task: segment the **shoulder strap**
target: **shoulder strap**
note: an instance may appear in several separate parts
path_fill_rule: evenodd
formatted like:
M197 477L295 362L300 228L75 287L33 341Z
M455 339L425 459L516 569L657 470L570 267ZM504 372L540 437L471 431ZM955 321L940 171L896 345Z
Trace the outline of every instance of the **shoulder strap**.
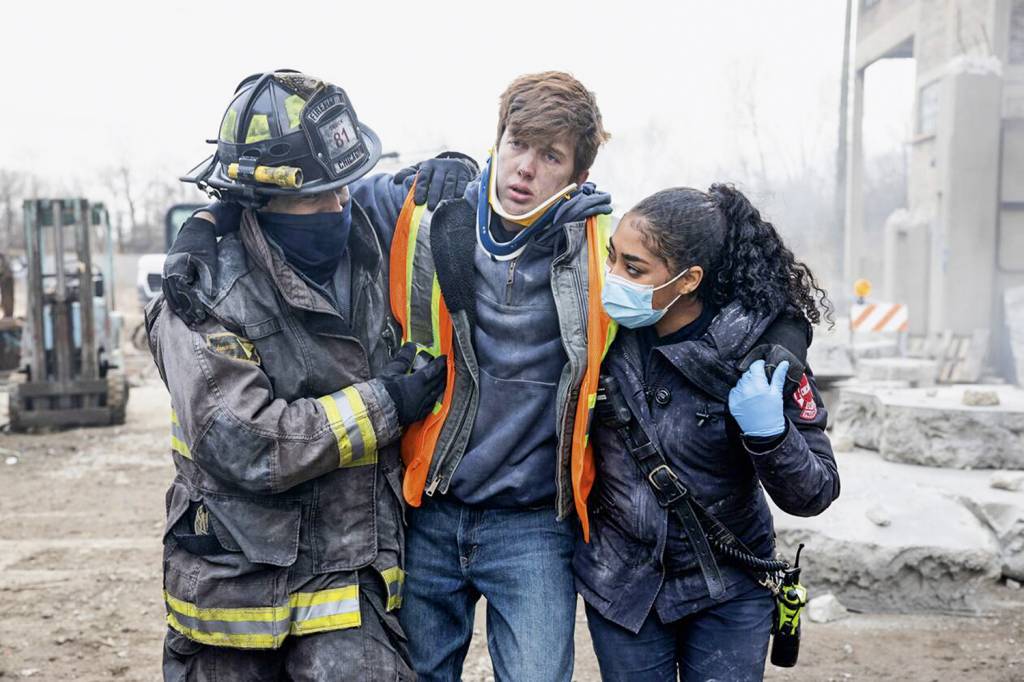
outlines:
M595 411L602 422L616 430L643 475L647 479L660 506L676 514L697 556L699 566L712 599L718 600L724 596L725 587L712 548L734 561L750 572L758 582L774 591L778 581L775 576L789 567L785 561L757 558L743 542L694 498L682 483L664 456L651 441L628 401L623 398L614 377L605 374L602 378Z
M681 523L687 537L697 556L699 566L712 599L718 601L724 596L725 588L719 567L712 553L708 538L701 525L694 508L697 503L639 424L628 403L619 392L616 380L610 376L606 375L601 377L595 410L605 424L616 429L633 459L650 485L660 506L675 514Z

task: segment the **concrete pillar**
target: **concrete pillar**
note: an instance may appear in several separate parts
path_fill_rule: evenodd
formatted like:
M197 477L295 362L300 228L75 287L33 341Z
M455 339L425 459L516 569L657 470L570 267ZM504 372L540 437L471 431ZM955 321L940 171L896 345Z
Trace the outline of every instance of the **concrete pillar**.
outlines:
M905 209L899 209L889 216L885 224L885 235L884 254L885 270L880 295L884 300L906 305L909 313L909 334L920 335L927 333L927 310L929 303L929 256L930 252L928 223L919 219Z
M852 109L849 123L850 137L850 146L848 158L844 248L843 278L841 284L841 294L835 298L840 302L852 300L852 284L863 272L864 212L863 182L864 178L863 119L864 111L864 87L865 69L861 68L855 71L852 93Z
M969 334L975 329L991 329L997 218L999 171L998 166L1001 120L1002 77L997 73L954 68L943 78L937 134L937 161L940 178L940 196L937 215L933 224L929 308L929 327L932 332L949 329L958 334Z

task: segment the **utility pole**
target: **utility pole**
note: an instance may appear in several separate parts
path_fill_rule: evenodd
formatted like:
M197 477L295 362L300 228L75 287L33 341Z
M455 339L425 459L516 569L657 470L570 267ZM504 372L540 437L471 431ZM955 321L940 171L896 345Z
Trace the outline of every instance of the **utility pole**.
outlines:
M845 24L840 85L839 117L834 194L834 227L836 238L835 242L839 245L838 270L843 272L845 261L845 233L851 227L845 224L846 210L848 135L848 102L850 47L852 18L852 0L846 0ZM838 278L843 281L845 273Z

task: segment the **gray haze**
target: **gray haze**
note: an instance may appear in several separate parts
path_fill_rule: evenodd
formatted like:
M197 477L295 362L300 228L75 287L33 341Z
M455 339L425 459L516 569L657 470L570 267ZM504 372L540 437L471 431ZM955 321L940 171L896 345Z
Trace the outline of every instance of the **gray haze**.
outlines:
M289 66L332 80L347 89L362 120L378 131L387 150L398 151L405 162L450 147L484 158L493 139L499 93L516 74L546 69L569 70L595 91L613 139L599 157L591 177L614 194L619 211L661 187L684 184L705 187L714 180L736 181L771 206L786 179L812 175L824 181L807 192L831 192L845 2L841 0L673 2L520 2L501 5L476 2L306 3L56 2L51 0L5 6L0 51L8 65L5 106L0 107L0 168L32 171L50 191L74 191L104 198L103 174L122 164L144 177L173 178L204 157L235 85L245 74ZM911 71L897 62L878 66L869 82L866 128L868 154L899 148L907 136L911 89L891 85L909 82Z

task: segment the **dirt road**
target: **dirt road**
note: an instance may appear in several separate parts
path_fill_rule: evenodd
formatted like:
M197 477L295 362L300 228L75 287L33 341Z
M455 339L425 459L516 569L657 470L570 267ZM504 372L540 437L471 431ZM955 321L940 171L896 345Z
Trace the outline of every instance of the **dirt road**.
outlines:
M167 449L169 408L165 390L151 371L137 376L129 404L127 425L115 428L83 429L43 435L0 435L0 566L0 678L47 680L159 680L163 617L160 589L160 543L164 491L173 473ZM962 618L937 616L857 615L830 625L807 624L800 665L792 670L768 669L768 680L1024 680L1024 591L1005 589L1005 607L986 618ZM479 611L477 633L465 669L466 680L490 680L483 616ZM598 680L597 669L580 608L575 680ZM145 358L135 357L132 365L144 368Z

